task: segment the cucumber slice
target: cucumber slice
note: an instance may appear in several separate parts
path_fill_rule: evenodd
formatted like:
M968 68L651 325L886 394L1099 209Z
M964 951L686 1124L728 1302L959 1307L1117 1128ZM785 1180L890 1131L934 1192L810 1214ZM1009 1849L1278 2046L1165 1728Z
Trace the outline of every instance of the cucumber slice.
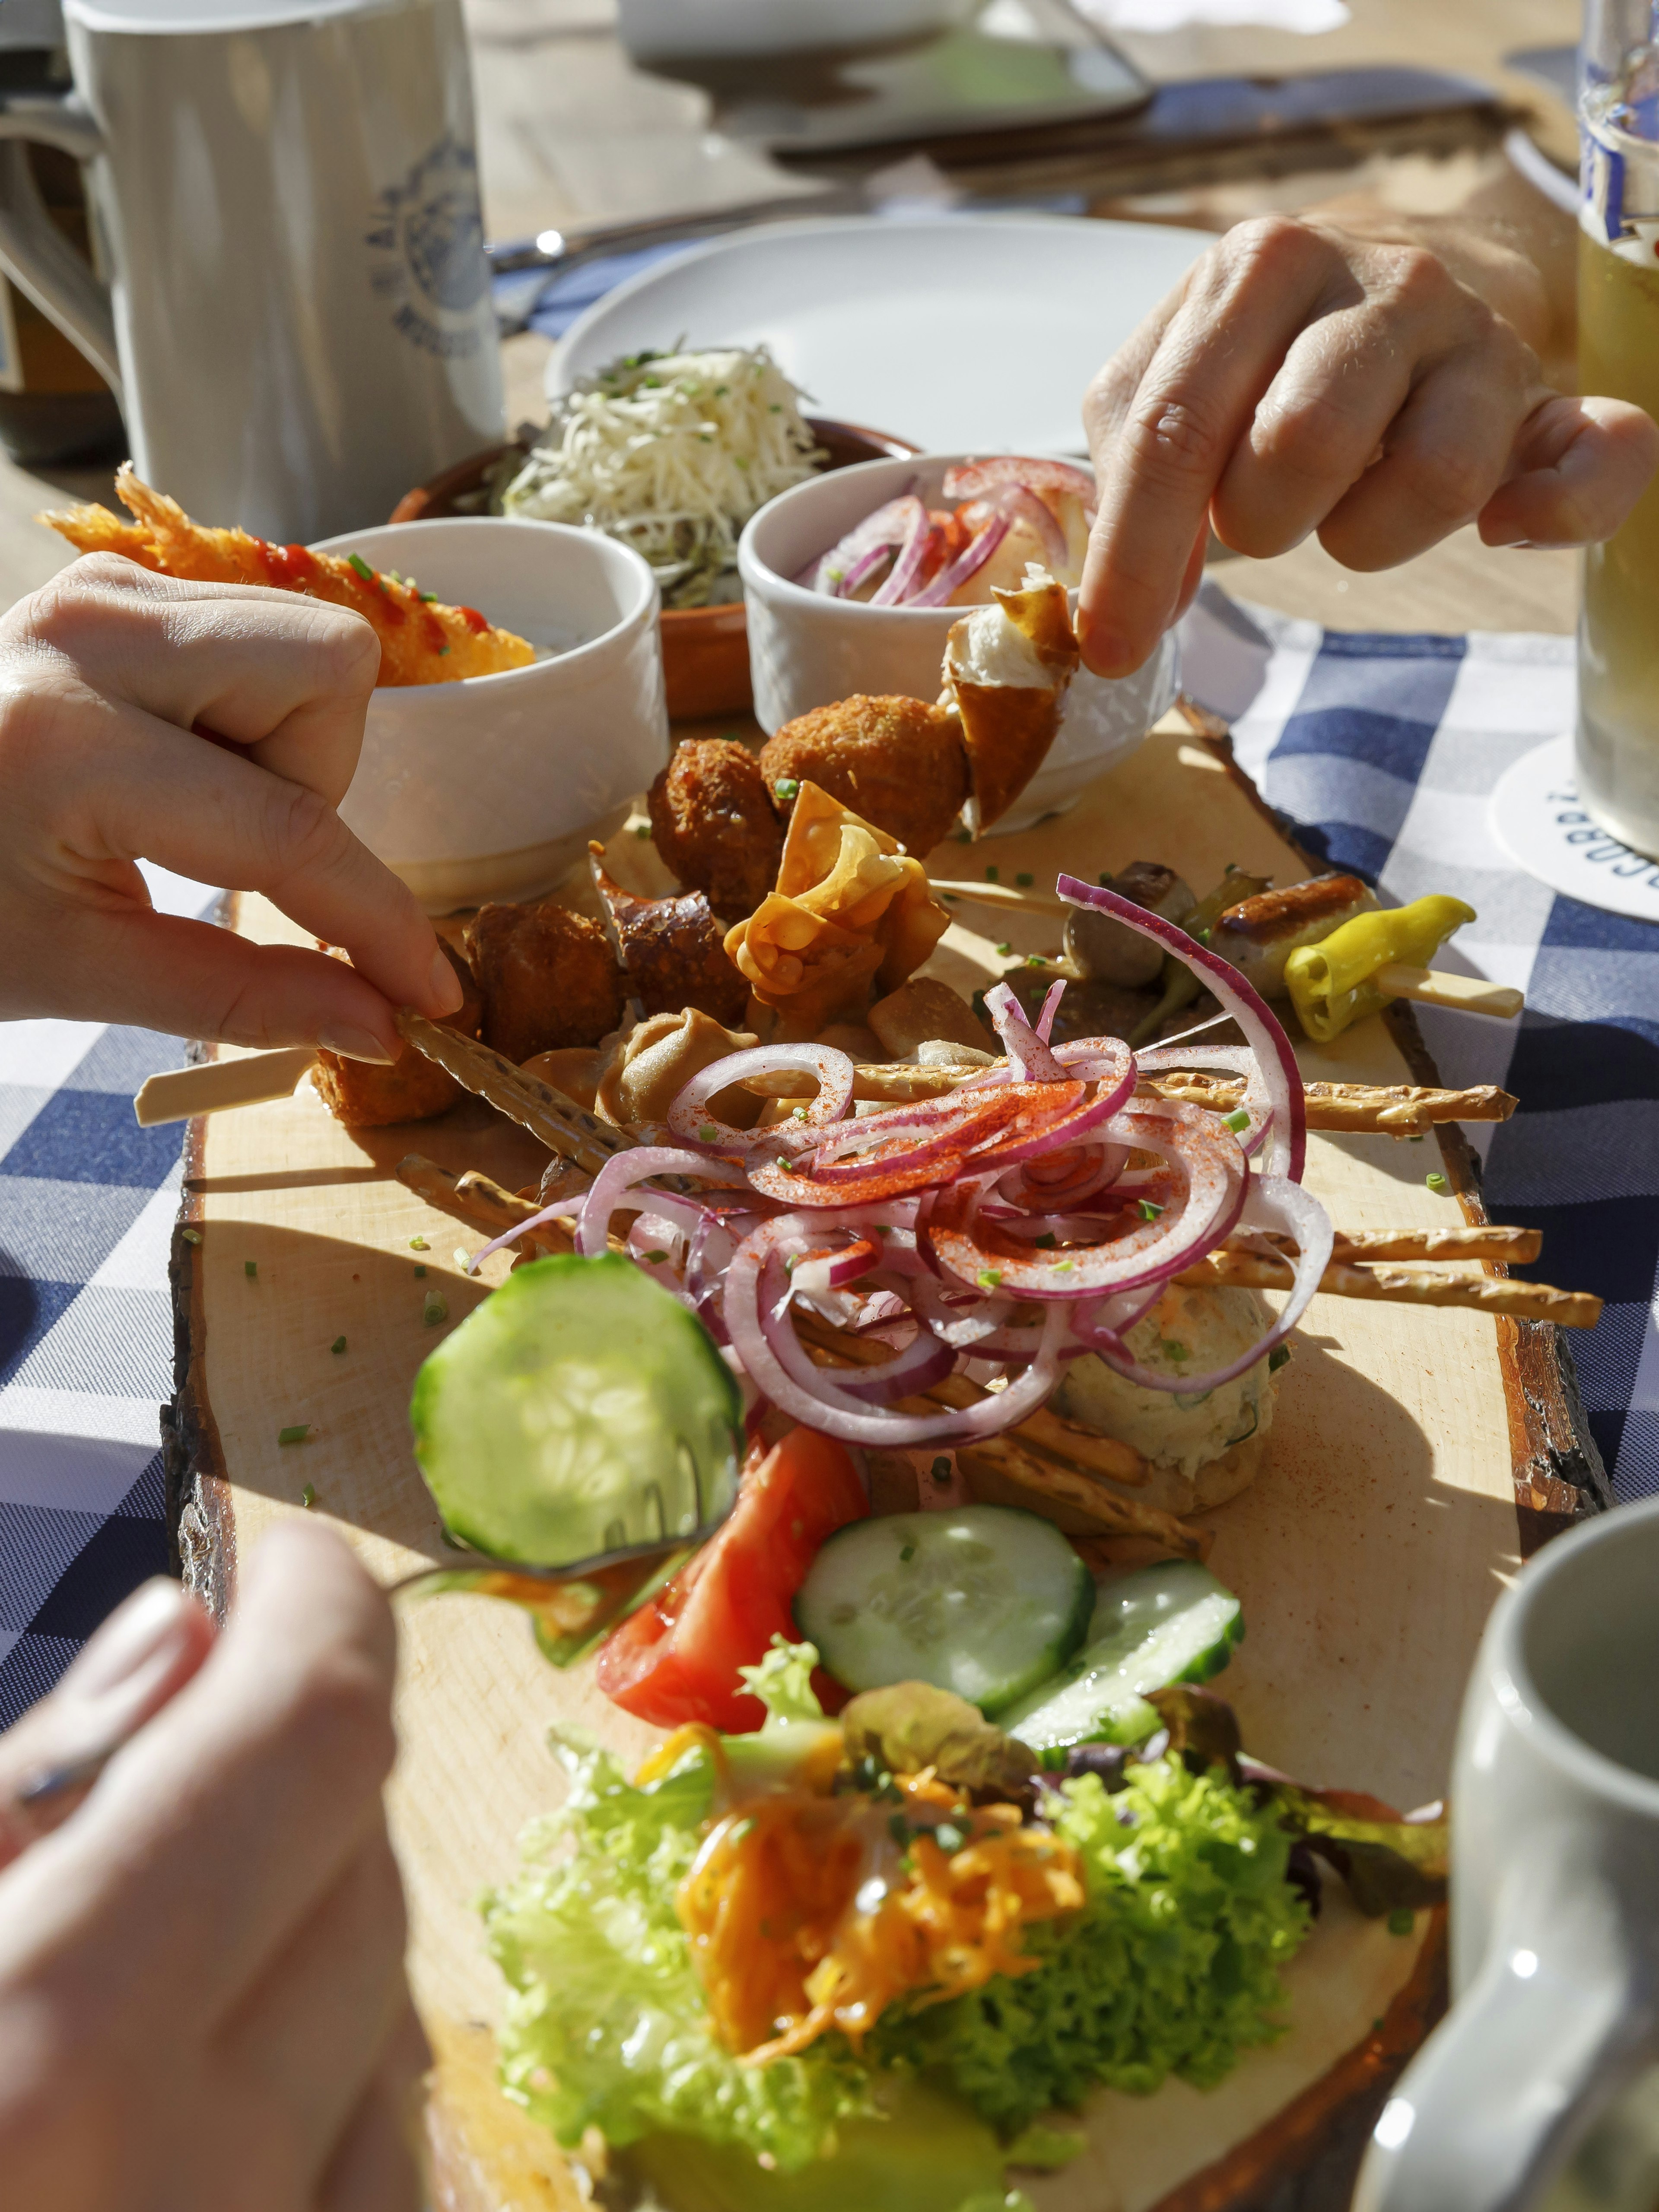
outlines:
M1204 1682L1225 1667L1244 1632L1240 1603L1206 1568L1183 1560L1142 1568L1101 1586L1086 1644L1061 1674L1036 1689L1000 1720L1006 1731L1040 1753L1094 1741L1127 1744L1139 1742L1158 1727L1158 1715L1143 1693L1182 1681Z
M796 1620L836 1679L857 1692L914 1680L952 1691L991 1715L1054 1674L1083 1640L1095 1595L1087 1570L1064 1536L1048 1521L1021 1509L977 1504L949 1510L902 1515L854 1522L825 1540L795 1601Z
M562 1254L518 1269L429 1356L416 1376L410 1411L416 1457L447 1527L461 1540L498 1559L544 1565L568 1565L613 1549L688 1534L724 1515L735 1498L741 1450L741 1393L706 1330L696 1318L620 1254L589 1258Z

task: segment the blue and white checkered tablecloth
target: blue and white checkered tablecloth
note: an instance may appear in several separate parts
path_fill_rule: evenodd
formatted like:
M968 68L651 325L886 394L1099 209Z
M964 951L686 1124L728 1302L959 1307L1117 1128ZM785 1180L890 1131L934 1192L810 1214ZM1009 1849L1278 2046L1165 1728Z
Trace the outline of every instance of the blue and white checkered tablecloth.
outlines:
M1210 586L1189 623L1187 683L1198 698L1233 722L1238 759L1310 850L1370 878L1394 901L1444 888L1467 897L1480 915L1440 958L1526 990L1529 1009L1520 1026L1421 1010L1425 1036L1447 1081L1506 1083L1522 1100L1510 1123L1470 1130L1483 1153L1492 1215L1544 1231L1542 1278L1598 1291L1609 1303L1601 1328L1572 1341L1589 1419L1621 1499L1659 1492L1659 1335L1653 1322L1659 1248L1659 930L1561 898L1513 870L1486 829L1486 795L1514 758L1572 726L1574 680L1571 641L1525 635L1405 636L1336 633L1231 604ZM166 1558L158 1411L173 1389L167 1261L179 1177L180 1130L138 1131L131 1096L146 1073L180 1063L179 1042L140 1031L44 1022L0 1026L0 1726L48 1687L106 1610ZM167 895L175 911L200 910L201 890L174 883Z
M182 1125L139 1129L131 1099L146 1076L183 1064L182 1041L142 1030L46 1019L0 1024L0 1728L8 1724L53 1684L97 1624L134 1586L168 1565L159 1412L173 1394L173 1328L167 1270L181 1176ZM217 894L145 866L157 908L198 915Z

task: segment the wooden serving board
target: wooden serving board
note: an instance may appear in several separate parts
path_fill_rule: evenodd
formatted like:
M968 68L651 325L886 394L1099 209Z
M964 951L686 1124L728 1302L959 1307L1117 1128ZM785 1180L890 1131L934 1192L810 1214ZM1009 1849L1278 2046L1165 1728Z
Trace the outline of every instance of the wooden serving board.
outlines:
M1310 1782L1364 1790L1406 1809L1443 1793L1462 1688L1489 1607L1540 1534L1582 1510L1595 1468L1550 1330L1479 1315L1316 1299L1284 1374L1267 1471L1215 1516L1214 1571L1242 1596L1249 1633L1224 1682L1253 1753ZM456 1263L484 1240L411 1196L392 1171L410 1149L522 1186L545 1159L534 1141L473 1101L439 1121L382 1132L342 1128L306 1083L295 1097L194 1124L187 1156L185 1217L201 1240L176 1245L181 1374L170 1459L185 1572L221 1608L232 1598L239 1559L276 1517L301 1511L303 1488L383 1581L447 1554L410 1449L405 1411L413 1374L441 1332L422 1322L425 1294L440 1291L452 1326L486 1294ZM563 1788L544 1738L554 1721L583 1723L634 1755L657 1738L598 1696L587 1668L561 1674L538 1658L524 1615L488 1600L445 1597L405 1613L392 1822L412 1904L411 1976L441 2059L434 2104L434 2202L459 2212L544 2212L578 2202L556 2150L493 2089L489 2032L499 1999L472 1901L516 1866L515 1837ZM1410 1938L1358 1917L1334 1882L1318 1928L1290 1972L1290 2032L1208 2094L1174 2083L1150 2100L1101 2094L1087 2112L1088 2149L1066 2172L1024 2182L1042 2212L1200 2212L1339 2204L1380 2098L1440 2004L1441 1916L1422 1914ZM936 874L1098 872L1156 857L1206 888L1230 862L1287 881L1309 872L1215 744L1166 728L1063 817L1024 834L934 855ZM1425 1170L1444 1164L1470 1218L1480 1218L1468 1150L1454 1133L1443 1147L1368 1137L1312 1139L1307 1179L1342 1226L1444 1225L1459 1201L1426 1188ZM1059 925L963 907L934 967L971 988L1001 970L996 944L1053 950ZM1304 1061L1310 1078L1423 1080L1412 1030L1371 1020ZM260 899L245 898L234 925L258 940L297 940L300 933ZM310 1439L284 1448L278 1431L305 1421Z

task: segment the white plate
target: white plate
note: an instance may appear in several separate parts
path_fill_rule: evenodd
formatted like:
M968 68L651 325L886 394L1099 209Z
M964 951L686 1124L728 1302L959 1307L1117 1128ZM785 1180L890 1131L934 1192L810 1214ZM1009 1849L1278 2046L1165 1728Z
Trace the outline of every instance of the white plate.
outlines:
M1646 921L1659 921L1659 864L1627 847L1594 821L1578 799L1572 735L1569 732L1528 752L1504 774L1491 796L1490 821L1496 837L1516 865L1554 890L1602 909Z
M767 344L787 374L811 396L814 411L900 435L933 451L1083 452L1080 403L1092 374L1214 239L1190 229L1073 218L984 216L901 222L856 216L767 225L696 247L617 287L574 323L549 367L548 393L554 398L618 356L650 347Z

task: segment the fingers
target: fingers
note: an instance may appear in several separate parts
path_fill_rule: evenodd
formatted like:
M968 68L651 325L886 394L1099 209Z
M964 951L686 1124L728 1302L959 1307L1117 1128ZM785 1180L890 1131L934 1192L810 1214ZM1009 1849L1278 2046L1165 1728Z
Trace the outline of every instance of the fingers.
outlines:
M380 647L371 626L353 611L295 592L176 580L154 574L115 554L83 556L12 611L0 629L0 650L13 643L62 655L99 691L185 730L202 726L244 747L258 763L317 793L331 807L343 799L358 761L368 702L378 672Z
M121 1958L124 1988L143 1993L143 2012L173 2021L181 2036L228 2018L372 1838L381 1832L380 1785L391 1764L394 1632L386 1601L344 1546L321 1528L285 1522L268 1534L246 1569L238 1607L207 1664L113 1762L77 1818L21 1858L5 1876L14 1911L0 1916L0 1953L21 1949L67 2013L108 2010L108 1960Z
M1459 354L1421 380L1388 431L1384 455L1331 509L1319 528L1320 542L1343 565L1358 571L1376 571L1408 560L1474 520L1506 474L1516 427L1540 387L1504 376L1504 368L1519 367L1480 347Z
M1659 465L1659 427L1644 410L1621 401L1603 398L1550 396L1528 414L1514 444L1510 476L1480 511L1480 536L1488 545L1581 545L1608 538L1627 518Z
M1174 617L1194 544L1230 459L1297 331L1322 301L1334 277L1346 280L1328 241L1306 225L1274 219L1241 226L1195 266L1171 311L1136 334L1121 361L1109 365L1085 409L1099 483L1099 503L1080 592L1079 635L1085 661L1098 675L1126 674L1143 662Z
M165 1026L249 1042L305 1041L340 1021L371 1032L393 1058L398 1047L385 999L441 1017L460 1004L460 984L423 913L406 887L356 838L317 793L133 708L88 711L80 696L43 689L7 700L0 726L0 769L9 769L33 816L36 875L18 926L57 928L39 910L42 892L61 908L135 920L131 861L138 854L188 877L262 892L304 927L348 951L365 985L342 987L311 968L319 1002L307 1012L304 992L281 992L276 963L268 963L276 995L268 1009L252 991L234 996L234 1011L215 1015L211 992L179 992L180 1014ZM160 929L131 928L118 988L106 966L123 959L119 932L98 936L96 957L70 960L66 951L41 963L41 988L100 994L99 1011L112 1016L125 1006L147 950L161 945ZM198 967L222 976L240 956L198 945ZM143 997L173 989L167 977L158 975ZM27 990L30 969L18 963L16 983ZM55 1003L54 1012L91 1011Z
M70 906L51 921L61 963L30 997L31 976L20 976L6 991L6 1010L15 1016L47 1013L91 1020L117 1020L177 1036L212 1038L258 1048L315 1042L349 1058L387 1063L406 1050L387 998L345 963L301 947L258 945L227 930L137 908L113 914Z
M137 1589L105 1621L52 1691L0 1738L0 1869L70 1816L92 1784L47 1790L50 1777L101 1754L131 1737L195 1674L214 1644L215 1627L199 1604L177 1584L159 1577Z
M317 2212L414 2212L423 2201L415 2144L419 2092L398 2068L384 2069L362 2100L337 2149L317 2197Z
M276 2108L308 2197L352 2115L380 2070L395 2033L411 2016L403 1966L406 1925L400 1879L383 1828L373 1836L242 2002L219 2042L219 2059ZM405 2076L420 2071L418 2054Z

